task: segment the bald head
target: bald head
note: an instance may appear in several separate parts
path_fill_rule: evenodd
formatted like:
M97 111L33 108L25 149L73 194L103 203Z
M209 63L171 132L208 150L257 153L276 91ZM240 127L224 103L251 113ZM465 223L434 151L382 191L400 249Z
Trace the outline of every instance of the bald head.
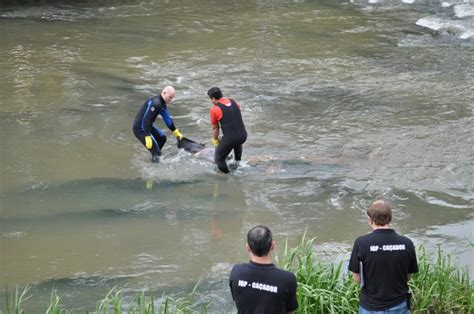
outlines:
M373 223L378 226L382 226L387 225L391 222L392 216L392 210L390 206L387 201L381 200L377 200L371 204L367 211L367 214Z
M176 94L175 88L171 86L167 86L162 90L161 95L161 96L163 99L167 104L173 102L171 101L175 98Z

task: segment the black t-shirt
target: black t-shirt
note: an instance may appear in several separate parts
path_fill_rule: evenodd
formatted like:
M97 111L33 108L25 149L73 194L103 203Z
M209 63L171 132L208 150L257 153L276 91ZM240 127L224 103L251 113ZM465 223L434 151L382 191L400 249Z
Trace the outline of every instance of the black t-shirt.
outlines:
M408 288L408 274L419 272L414 245L410 239L404 236L398 235L393 229L376 229L372 233L358 237L355 241L350 260L348 269L352 272L361 274L361 285L360 304L365 308L369 310L376 311L387 309L403 302L407 298Z
M235 265L232 270L230 275L229 282L231 292L239 313L257 313L262 314L269 313L274 314L291 312L297 309L298 305L296 293L297 285L295 275L290 272L276 268L274 264L258 264L251 261L248 263Z

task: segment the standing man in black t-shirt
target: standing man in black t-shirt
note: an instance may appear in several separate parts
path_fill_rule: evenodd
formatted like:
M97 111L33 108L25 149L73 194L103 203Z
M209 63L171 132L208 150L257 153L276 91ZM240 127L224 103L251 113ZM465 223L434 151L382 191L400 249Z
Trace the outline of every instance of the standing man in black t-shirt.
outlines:
M361 284L359 312L363 314L372 313L380 313L377 311L388 311L388 313L410 313L408 280L411 278L411 274L418 272L418 267L415 249L413 243L409 238L400 235L390 228L390 224L392 217L392 211L390 205L381 199L371 204L367 212L372 233L359 237L355 240L348 268L353 274L353 279Z
M265 226L260 225L251 229L247 235L247 243L246 247L250 257L249 263L235 265L232 270L230 276L229 283L232 296L235 302L239 313L257 314L266 314L291 313L297 309L298 305L296 292L297 288L296 278L294 274L290 272L276 268L272 261L272 255L275 245L273 240L271 231Z

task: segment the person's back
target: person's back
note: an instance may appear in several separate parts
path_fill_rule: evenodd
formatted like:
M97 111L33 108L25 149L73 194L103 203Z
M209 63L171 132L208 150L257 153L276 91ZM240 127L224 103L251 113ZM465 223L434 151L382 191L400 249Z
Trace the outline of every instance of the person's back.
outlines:
M407 299L408 286L407 283L407 274L414 272L413 263L416 259L414 247L412 241L406 237L399 235L392 229L378 229L367 235L362 236L356 239L354 246L358 245L358 259L362 263L364 272L363 283L361 290L360 301L364 307L374 309L384 309L402 302Z
M294 304L288 304L288 300L296 293L296 280L293 273L276 268L274 264L259 264L251 261L248 263L235 265L232 270L230 277L230 282L232 295L238 309L238 313L284 313L291 312Z
M154 96L144 101L146 102L142 105L137 113L133 123L133 127L134 131L147 131L151 128L153 123L158 115L166 106L166 105L160 96ZM153 108L153 111L149 113L150 108ZM156 108L160 108L157 111Z
M240 109L237 103L232 99L224 98L220 98L216 105L221 111L222 117L219 121L220 126L222 130L223 135L235 141L240 142L245 142L247 135L246 129L243 121Z
M380 311L397 310L397 313L409 313L409 294L408 281L411 274L418 271L415 248L412 241L407 237L397 234L389 225L391 218L391 208L385 201L376 201L368 209L369 223L373 229L372 233L359 237L355 240L348 269L354 273L354 279L361 283L360 304L359 313L370 313L374 311Z
M250 230L247 236L248 241L247 248L251 259L249 263L238 264L234 266L230 274L229 283L231 293L237 307L239 313L253 314L260 313L288 313L296 310L298 306L296 293L297 289L296 277L293 273L277 268L272 262L271 252L274 250L274 243L271 236L271 232L266 226L256 226Z

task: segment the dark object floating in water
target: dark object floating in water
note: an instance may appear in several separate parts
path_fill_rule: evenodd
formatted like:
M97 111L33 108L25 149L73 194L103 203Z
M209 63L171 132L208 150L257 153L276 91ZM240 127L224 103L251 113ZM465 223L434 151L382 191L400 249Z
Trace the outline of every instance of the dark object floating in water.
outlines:
M201 143L199 143L185 137L181 138L183 139L177 141L177 147L180 148L184 149L186 151L192 153L197 153L201 151L205 148L205 145Z

